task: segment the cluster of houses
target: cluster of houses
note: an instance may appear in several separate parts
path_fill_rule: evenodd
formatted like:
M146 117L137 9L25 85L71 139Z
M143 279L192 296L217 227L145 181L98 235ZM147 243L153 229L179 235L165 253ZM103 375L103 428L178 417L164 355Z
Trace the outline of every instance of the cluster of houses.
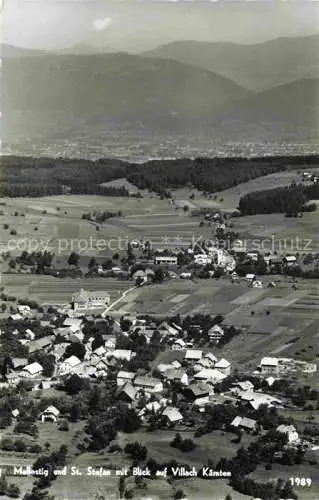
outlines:
M261 374L276 377L284 376L284 375L296 373L312 374L317 372L317 363L311 363L290 358L265 357L261 359L259 367Z

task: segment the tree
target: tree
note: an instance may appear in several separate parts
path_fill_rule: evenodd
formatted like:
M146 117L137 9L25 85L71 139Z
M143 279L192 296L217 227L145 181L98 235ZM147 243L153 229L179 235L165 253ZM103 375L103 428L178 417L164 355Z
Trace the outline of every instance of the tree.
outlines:
M174 497L174 500L180 500L186 498L186 496L184 492L182 492L184 491L180 489L178 490L174 493L173 499Z
M77 357L78 359L83 360L85 355L86 351L85 345L80 342L73 342L67 346L65 353L65 358L69 358L73 355Z
M66 380L64 385L64 389L67 393L72 395L76 394L82 389L83 385L83 381L77 374L73 374L67 379Z
M156 269L154 274L154 278L153 279L154 283L162 283L165 277L165 273L163 269L161 267L157 269Z
M124 477L120 477L118 484L118 488L120 497L121 500L123 498L125 490L125 479Z
M79 262L80 257L76 252L72 252L69 257L68 260L68 264L71 266L77 266Z
M89 262L88 265L88 270L91 271L95 270L97 267L97 262L95 258L93 257L92 257Z

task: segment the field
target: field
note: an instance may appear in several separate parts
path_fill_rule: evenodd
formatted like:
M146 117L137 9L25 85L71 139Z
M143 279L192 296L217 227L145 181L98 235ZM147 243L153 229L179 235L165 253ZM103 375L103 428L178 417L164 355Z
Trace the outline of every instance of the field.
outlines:
M14 255L19 255L24 249L29 252L48 250L56 254L56 262L65 262L65 258L74 250L83 257L90 257L105 258L117 253L124 255L129 241L138 239L149 240L154 247L169 247L173 248L192 244L193 239L203 234L211 237L211 228L199 228L199 220L186 214L183 209L177 209L167 200L162 200L154 196L141 199L93 196L55 196L34 199L30 198L2 199L0 222L0 232L1 252L8 250ZM95 211L105 211L116 212L121 211L121 216L111 218L99 226L98 232L95 223L82 219L82 214Z
M69 303L73 295L82 288L89 290L102 290L109 293L112 301L118 299L126 289L132 287L132 282L128 281L122 281L111 278L106 279L98 278L78 278L74 279L70 278L62 279L49 276L35 275L26 275L4 274L2 277L1 285L5 287L6 294L22 298L27 298L37 300L43 305L47 304L58 305Z

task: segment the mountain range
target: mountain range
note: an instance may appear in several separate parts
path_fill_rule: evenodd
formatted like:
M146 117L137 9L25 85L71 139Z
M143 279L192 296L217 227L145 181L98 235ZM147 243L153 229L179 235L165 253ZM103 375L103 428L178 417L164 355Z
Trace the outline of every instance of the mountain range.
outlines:
M231 79L239 85L254 91L262 91L275 86L293 82L298 79L319 77L319 34L307 37L297 38L280 38L257 44L247 45L225 42L177 41L143 53L145 57L152 57L174 60L197 67L212 71Z
M235 140L275 137L279 142L288 136L294 140L318 137L319 95L318 46L319 36L297 39L279 39L251 46L229 43L175 42L139 55L123 53L95 54L59 54L2 46L2 139L9 142L16 139L51 138L58 136L67 138L79 135L84 129L93 139L98 130L127 129L134 131L138 129L144 133L175 135L184 132L214 134L220 133L228 139Z

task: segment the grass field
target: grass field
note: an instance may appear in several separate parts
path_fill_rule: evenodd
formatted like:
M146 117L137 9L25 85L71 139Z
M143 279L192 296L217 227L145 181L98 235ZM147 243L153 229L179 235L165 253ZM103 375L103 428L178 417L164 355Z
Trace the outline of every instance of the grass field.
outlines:
M27 298L37 300L42 304L61 304L70 302L73 294L83 288L87 290L102 290L108 292L111 296L112 301L120 297L123 292L133 286L131 281L122 281L111 278L104 279L102 278L79 278L75 279L69 278L61 279L50 276L36 275L26 275L4 274L2 277L2 285L8 295L13 295L20 298Z

